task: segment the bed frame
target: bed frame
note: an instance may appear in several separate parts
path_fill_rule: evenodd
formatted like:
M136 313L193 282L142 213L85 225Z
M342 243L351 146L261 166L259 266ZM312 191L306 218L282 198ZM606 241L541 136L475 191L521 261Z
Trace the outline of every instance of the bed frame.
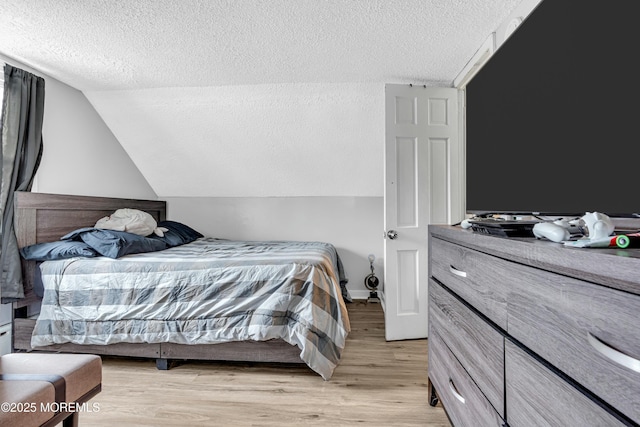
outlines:
M203 345L191 345L168 343L153 344L143 343L122 343L107 345L89 345L65 344L31 348L30 342L40 304L40 298L32 291L36 269L36 262L22 260L22 265L25 294L25 298L13 304L14 317L12 351L38 351L80 353L151 358L156 359L157 369L168 369L174 360L202 360L268 362L303 364L298 347L289 344L282 340L258 341L244 341ZM146 200L23 192L15 192L15 226L17 241L20 248L31 244L54 241L69 232L82 227L93 227L97 220L112 213L119 208L129 208L143 210L149 213L158 221L166 219L166 202Z

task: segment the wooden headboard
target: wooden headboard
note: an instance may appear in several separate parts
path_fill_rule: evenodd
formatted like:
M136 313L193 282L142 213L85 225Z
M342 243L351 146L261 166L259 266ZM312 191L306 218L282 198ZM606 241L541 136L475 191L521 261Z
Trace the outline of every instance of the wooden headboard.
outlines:
M166 220L166 201L158 201L104 197L70 195L24 192L15 192L14 216L15 232L19 248L33 244L54 241L71 231L83 227L92 227L99 219L111 214L116 210L122 208L129 208L142 210L151 214L158 221ZM34 296L32 291L36 262L22 260L22 264L25 295L24 301L14 303L14 307L27 305L34 301Z

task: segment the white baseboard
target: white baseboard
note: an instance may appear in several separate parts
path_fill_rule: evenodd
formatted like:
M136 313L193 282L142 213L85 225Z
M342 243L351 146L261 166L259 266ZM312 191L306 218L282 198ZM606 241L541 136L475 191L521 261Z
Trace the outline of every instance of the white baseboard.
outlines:
M365 300L369 298L369 291L367 290L349 290L349 293L354 300Z

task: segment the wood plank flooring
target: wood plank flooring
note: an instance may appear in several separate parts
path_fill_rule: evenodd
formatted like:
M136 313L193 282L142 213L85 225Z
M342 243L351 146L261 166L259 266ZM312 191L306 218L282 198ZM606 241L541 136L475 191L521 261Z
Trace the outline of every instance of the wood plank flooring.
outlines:
M262 426L336 425L407 426L450 427L449 422L441 405L430 407L427 401L427 340L386 342L384 338L384 319L380 305L358 301L348 305L352 327L341 362L328 382L305 366L290 365L210 362L182 362L167 371L156 370L155 361L147 359L103 358L103 390L90 402L97 405L93 412L80 413L80 423L83 427L142 426Z

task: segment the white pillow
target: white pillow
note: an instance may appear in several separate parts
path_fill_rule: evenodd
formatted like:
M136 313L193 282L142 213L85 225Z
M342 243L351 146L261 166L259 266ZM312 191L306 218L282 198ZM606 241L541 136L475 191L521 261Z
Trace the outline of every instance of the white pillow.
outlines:
M147 236L153 233L159 236L163 236L165 228L158 228L156 220L148 213L140 210L127 208L123 208L115 211L112 215L102 218L95 223L95 228L107 229L119 231L124 231L143 236Z

